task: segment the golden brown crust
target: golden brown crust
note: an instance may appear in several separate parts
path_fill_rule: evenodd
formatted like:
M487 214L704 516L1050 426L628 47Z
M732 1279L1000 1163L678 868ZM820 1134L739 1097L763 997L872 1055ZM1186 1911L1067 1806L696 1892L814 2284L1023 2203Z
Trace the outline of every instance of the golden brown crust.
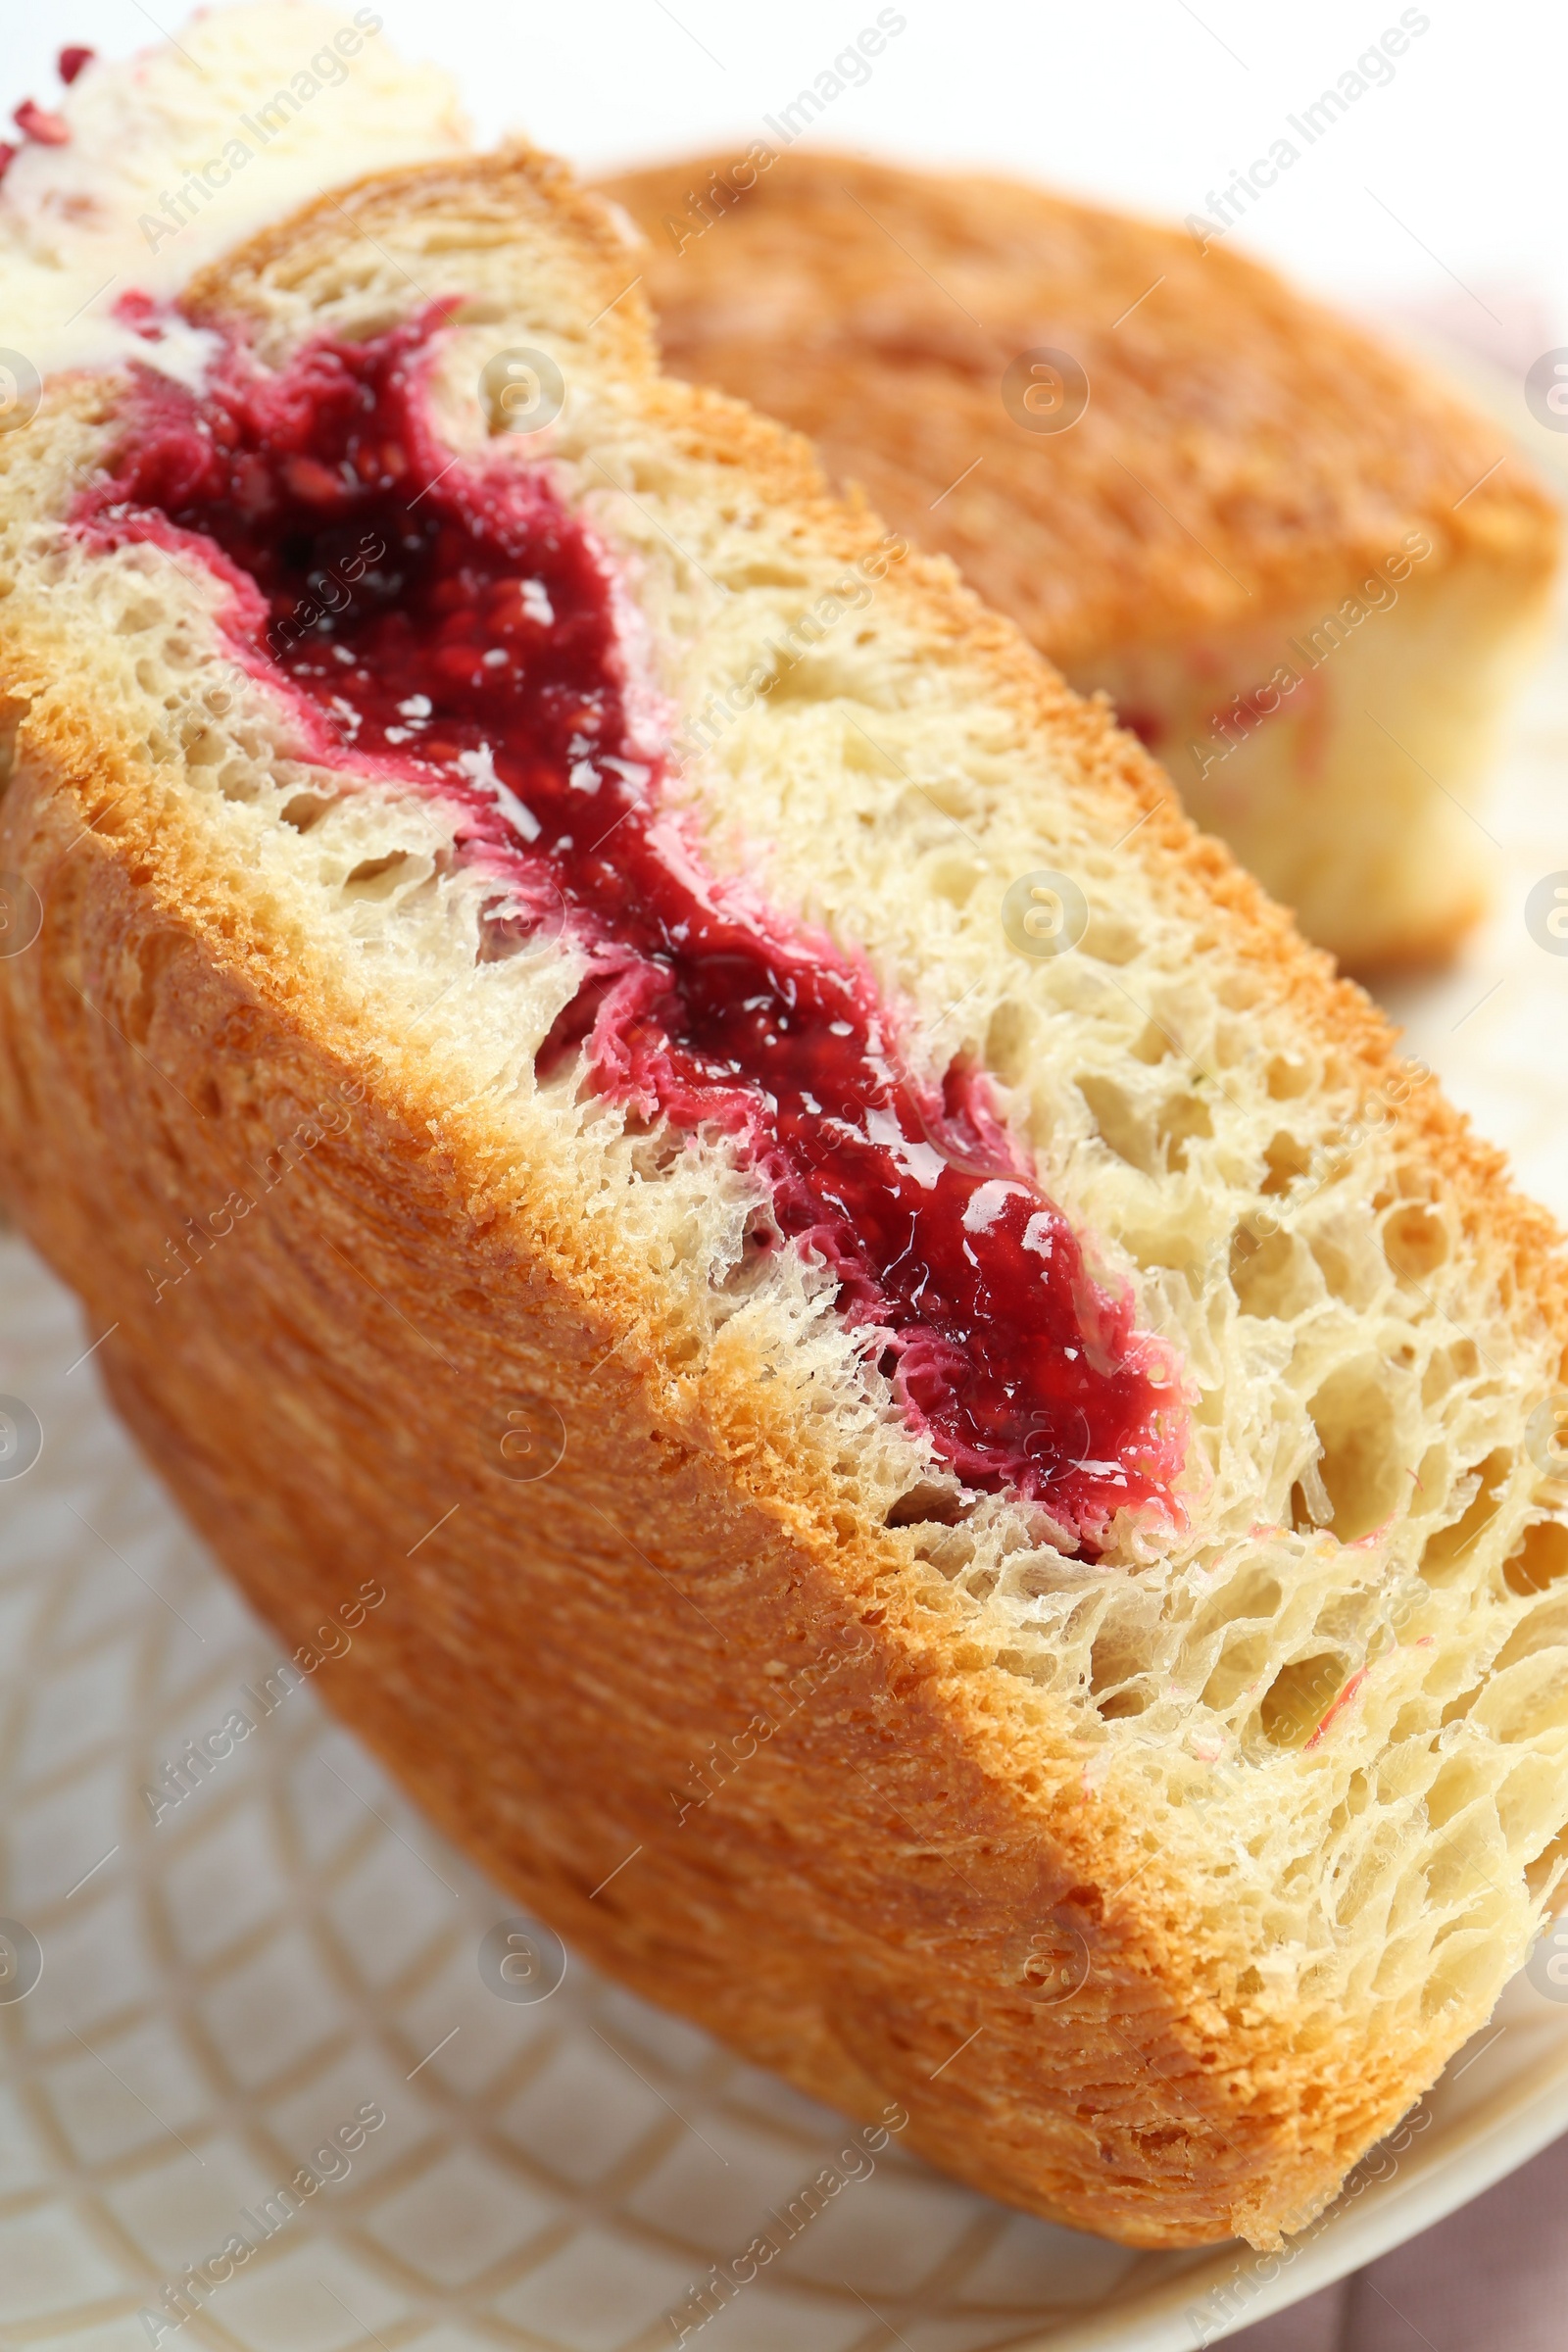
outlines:
M724 1454L660 1409L657 1384L612 1349L626 1311L611 1298L585 1315L580 1284L523 1225L488 1214L472 1162L421 1141L427 1104L402 1101L314 1016L307 991L282 1002L200 910L156 882L106 780L70 785L24 729L23 769L2 807L0 849L47 907L38 951L9 967L0 1077L6 1190L25 1230L113 1333L102 1351L113 1394L153 1460L253 1601L294 1645L367 1577L388 1588L326 1693L432 1816L484 1866L620 1978L850 2112L874 2119L890 2099L908 2109L910 2142L985 2190L1146 2245L1197 2243L1305 2211L1408 2098L1412 2050L1355 2068L1316 2055L1322 2113L1306 2123L1293 2072L1212 2014L1173 2009L1182 1923L1156 1855L1126 1898L1137 1825L1098 1820L1014 1678L966 1655L958 1629L911 1600L888 1539L831 1522L832 1496L781 1478L788 1434L767 1431L743 1366L734 1368ZM497 1465L509 1409L548 1396L564 1418L565 1453L545 1485L513 1485ZM188 1203L252 1202L191 1273L160 1292ZM736 1407L752 1417L756 1461L734 1459ZM270 1184L302 1125L321 1139Z
M921 173L843 155L791 151L759 168L719 155L622 175L603 184L647 233L646 278L670 370L721 386L812 436L836 479L858 482L891 522L954 557L976 588L1070 673L1128 643L1171 643L1332 605L1417 527L1434 539L1438 563L1470 556L1525 586L1550 575L1559 534L1555 508L1498 432L1393 353L1229 248L998 178ZM1003 377L1021 353L1065 350L1088 374L1089 408L1069 431L1025 431L1003 405Z
M275 318L283 290L308 305L316 275L328 267L339 289L353 280L356 259L372 283L385 257L375 241L376 228L403 229L414 213L434 260L442 255L444 228L458 228L466 239L507 243L544 226L570 251L569 269L542 272L536 298L540 319L557 337L581 338L585 361L631 377L658 373L639 256L603 201L578 183L565 164L518 139L484 157L417 165L346 182L192 277L179 307L193 320ZM399 315L421 309L420 288L400 285Z
M105 1351L117 1396L182 1500L266 1612L295 1640L363 1573L382 1577L394 1603L368 1623L330 1695L451 1833L619 1975L855 2112L901 2100L915 2145L998 2195L1143 2244L1188 2244L1303 2215L1442 2062L1452 2029L1368 2053L1357 2039L1300 2054L1227 2015L1193 1936L1191 1892L1135 1822L1085 1796L1081 1762L1025 1685L988 1658L894 1533L858 1523L799 1426L732 1351L689 1395L641 1297L508 1165L509 1131L386 1069L369 1020L350 1016L306 956L284 971L246 925L243 887L202 871L191 849L0 615L0 672L33 706L0 819L0 863L31 878L47 908L38 948L0 972L0 1122L7 1185L28 1231L117 1333ZM912 560L895 593L931 641L959 645L1025 723L1049 732L1111 841L1144 808L1137 852L1222 949L1373 1089L1395 1060L1394 1033L1214 843L1192 832L1154 765L933 561ZM1408 1140L1508 1281L1568 1332L1554 1230L1500 1183L1501 1164L1429 1090L1405 1113ZM844 556L873 543L875 523L828 501L806 447L718 396L653 384L651 408ZM350 1085L353 1122L254 1201L206 1264L157 1301L150 1279L186 1206L258 1193L257 1160ZM512 1487L492 1458L508 1402L547 1395L566 1419L566 1455L544 1487ZM1023 1982L1034 1936L1092 1962L1072 1999L1039 2000ZM683 1819L678 1804L716 1740L758 1745ZM294 254L301 281L337 234L320 209L266 252ZM590 207L572 216L596 297L619 252ZM465 213L511 164L417 181L427 200L450 184ZM408 200L407 174L353 199L365 228ZM255 247L235 266L234 299L261 266Z

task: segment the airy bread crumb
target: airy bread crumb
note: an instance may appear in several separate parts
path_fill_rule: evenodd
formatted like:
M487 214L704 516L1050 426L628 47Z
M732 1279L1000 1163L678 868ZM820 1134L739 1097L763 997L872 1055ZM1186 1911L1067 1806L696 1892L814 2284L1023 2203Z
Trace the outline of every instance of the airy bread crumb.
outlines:
M982 1055L1052 1197L1183 1363L1193 1421L1185 1540L1166 1548L1130 1513L1098 1566L1063 1556L1026 1505L960 1494L799 1253L747 1254L759 1184L716 1140L636 1131L569 1067L541 1081L533 1055L582 973L576 949L486 961L483 888L437 805L311 761L289 701L231 660L218 577L146 544L94 552L64 518L116 443L119 378L52 386L35 426L0 441L0 666L13 757L0 812L0 858L42 901L37 947L0 963L0 1152L19 1219L115 1333L101 1351L129 1421L215 1547L290 1640L364 1572L390 1592L325 1693L454 1836L606 1965L815 2092L867 2115L896 2093L932 2159L1003 2197L1136 2243L1270 2242L1310 2216L1487 2013L1559 1880L1568 1736L1567 1534L1541 1431L1560 1375L1566 1324L1559 1243L1368 1004L1174 806L1166 777L932 558L892 561L881 522L828 497L807 447L730 400L659 377L624 241L557 165L521 152L368 180L256 241L190 289L195 319L246 328L274 363L311 335L368 336L431 299L460 296L433 395L453 452L505 461L475 389L496 351L526 345L555 359L566 401L543 447L564 495L617 554L650 712L685 752L677 788L713 860L864 954L932 1068ZM1009 885L1044 868L1077 881L1089 925L1073 954L1019 955L1000 914ZM156 1290L168 1237L255 1182L270 1153L291 1170L177 1286ZM538 1486L496 1476L497 1415L551 1412L564 1450ZM701 1776L745 1734L745 1768Z

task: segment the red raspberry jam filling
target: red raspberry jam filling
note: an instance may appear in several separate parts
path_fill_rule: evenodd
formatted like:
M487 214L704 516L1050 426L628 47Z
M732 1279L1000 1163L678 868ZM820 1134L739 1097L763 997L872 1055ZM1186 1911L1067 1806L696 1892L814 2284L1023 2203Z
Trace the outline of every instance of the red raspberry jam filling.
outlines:
M274 375L231 349L200 398L147 372L135 396L131 436L77 518L100 542L150 538L214 566L235 589L227 628L248 668L292 686L313 756L352 774L395 778L438 796L454 813L462 851L498 879L498 954L552 910L587 958L587 977L541 1052L544 1074L580 1054L586 1082L637 1121L722 1132L765 1181L771 1207L753 1246L801 1245L832 1270L841 1316L875 1333L901 1408L967 1486L1031 1497L1088 1553L1103 1546L1118 1508L1145 1506L1173 1526L1186 1421L1167 1352L1133 1328L1131 1303L1091 1279L1077 1239L1004 1128L984 1072L955 1066L936 1091L904 1068L897 1020L862 962L706 866L690 820L662 805L652 696L628 665L619 594L606 551L561 500L543 465L455 463L430 428L420 382L440 312L362 345L318 342Z

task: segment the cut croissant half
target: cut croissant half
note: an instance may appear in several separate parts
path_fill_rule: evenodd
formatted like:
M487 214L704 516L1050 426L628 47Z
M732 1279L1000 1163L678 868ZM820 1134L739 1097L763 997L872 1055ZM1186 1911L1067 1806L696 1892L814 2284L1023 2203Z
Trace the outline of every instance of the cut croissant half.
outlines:
M263 236L189 286L181 325L209 338L196 389L148 365L53 380L32 422L0 439L0 861L19 919L0 966L0 1152L16 1213L85 1302L115 1398L191 1518L290 1644L371 1577L387 1591L321 1690L447 1833L605 1968L854 2115L907 2111L909 2144L999 2197L1143 2245L1275 2238L1310 2216L1486 2014L1555 1887L1568 1796L1568 1554L1550 1428L1566 1328L1558 1243L1366 1003L1175 807L1164 775L954 575L825 486L805 444L728 398L662 377L621 231L554 163L517 151L362 181Z

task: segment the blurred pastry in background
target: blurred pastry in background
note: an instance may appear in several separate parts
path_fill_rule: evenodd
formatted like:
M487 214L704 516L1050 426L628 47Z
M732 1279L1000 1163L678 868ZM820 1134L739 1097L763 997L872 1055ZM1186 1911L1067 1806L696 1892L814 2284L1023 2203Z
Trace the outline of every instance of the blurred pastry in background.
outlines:
M1559 548L1558 512L1501 429L1413 365L1254 263L1196 236L997 178L920 172L830 153L778 153L759 142L744 157L690 159L604 183L649 238L646 275L669 369L741 396L812 436L838 479L858 482L888 520L955 560L984 599L1010 614L1080 691L1102 690L1166 766L1194 817L1224 837L1311 935L1359 972L1441 958L1487 907L1491 843L1478 813L1499 715L1543 627Z

